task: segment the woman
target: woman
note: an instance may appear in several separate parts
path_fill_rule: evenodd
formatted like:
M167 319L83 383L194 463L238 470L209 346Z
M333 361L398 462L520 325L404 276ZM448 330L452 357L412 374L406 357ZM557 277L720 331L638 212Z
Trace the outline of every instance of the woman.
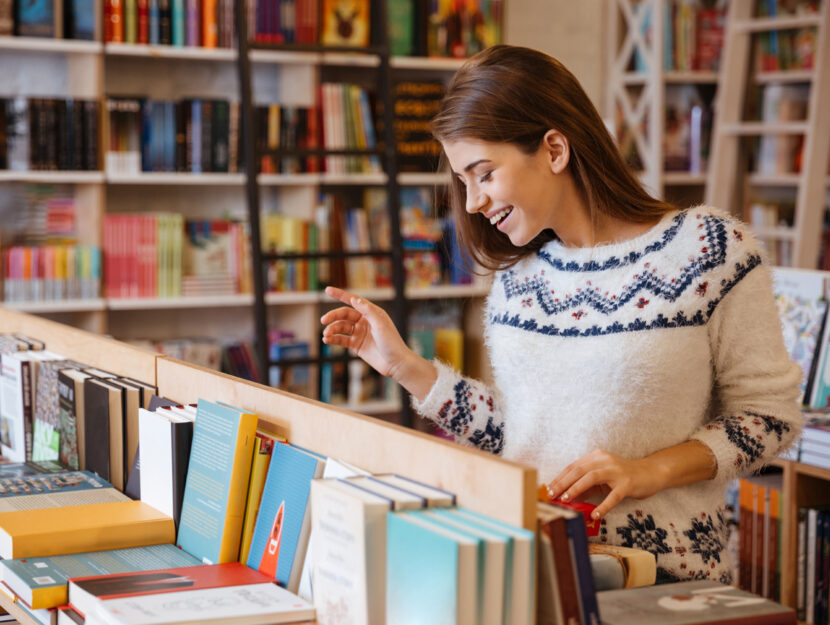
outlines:
M492 388L461 376L438 361L427 362L408 349L380 307L333 287L326 291L347 305L323 315L324 342L348 347L381 373L395 379L412 394L415 410L468 443L536 467L553 497L587 499L599 505L593 515L602 519L599 541L647 549L657 556L659 582L709 578L726 583L732 579L725 551L723 492L727 480L762 467L792 442L800 430L799 391L800 371L786 353L761 247L741 223L724 213L703 206L682 211L645 193L620 157L597 112L573 75L553 58L529 49L497 45L472 58L455 75L432 126L452 170L451 201L462 243L479 263L496 272L484 319L495 384Z

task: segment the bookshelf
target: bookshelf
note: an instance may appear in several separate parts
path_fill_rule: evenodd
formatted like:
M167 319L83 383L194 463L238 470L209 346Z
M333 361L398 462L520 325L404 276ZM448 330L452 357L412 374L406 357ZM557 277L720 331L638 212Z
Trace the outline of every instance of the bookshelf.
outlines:
M830 4L825 0L818 3L816 11L808 11L803 3L795 5L803 11L792 15L763 16L753 12L752 3L735 2L730 4L724 62L719 84L719 112L713 135L713 160L707 187L707 203L729 208L755 228L778 264L815 269L820 261L828 182L828 160L830 152ZM778 42L802 33L813 33L811 63L802 58L804 67L788 67L769 51L772 41ZM773 209L772 224L759 223L750 206L767 202L776 208L788 203L793 210ZM753 90L762 94L753 99ZM750 117L753 108L760 110Z
M609 80L606 92L606 116L611 122L624 155L631 166L639 172L642 183L655 195L685 207L702 202L706 180L707 139L717 82L718 26L707 31L713 34L708 41L680 41L682 32L703 32L704 12L696 3L679 3L673 0L608 0L606 4ZM707 9L706 20L717 22L717 14Z
M359 466L371 472L396 472L456 493L459 505L529 529L535 529L536 517L535 491L537 476L533 468L504 460L491 454L451 443L425 434L271 388L200 368L38 317L0 308L0 325L5 331L25 333L45 341L49 349L91 365L158 385L160 394L187 404L201 397L227 402L258 413L260 429L285 436L294 443ZM36 625L36 621L27 615L4 594L0 592L0 605L26 625Z

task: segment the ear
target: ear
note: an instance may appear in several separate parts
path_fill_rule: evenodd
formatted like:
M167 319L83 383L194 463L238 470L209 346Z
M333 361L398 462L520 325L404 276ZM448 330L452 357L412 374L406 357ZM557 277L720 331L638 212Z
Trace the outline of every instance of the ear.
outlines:
M561 174L566 169L569 162L569 143L567 138L559 131L551 129L544 135L541 149L545 150L547 160L552 172L556 174Z

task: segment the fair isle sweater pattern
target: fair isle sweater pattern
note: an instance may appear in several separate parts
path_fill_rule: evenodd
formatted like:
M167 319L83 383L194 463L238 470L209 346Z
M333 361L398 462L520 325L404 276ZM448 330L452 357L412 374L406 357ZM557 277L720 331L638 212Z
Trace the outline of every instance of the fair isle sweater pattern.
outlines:
M697 213L700 248L698 256L689 256L687 264L674 275L660 274L657 267L646 261L639 272L617 292L604 291L589 280L574 292L558 295L544 269L537 274L521 278L512 270L505 271L500 278L506 301L520 296L522 308L531 308L536 302L549 322L541 326L535 318L522 318L522 314L508 311L493 314L489 323L511 326L532 332L556 336L600 336L606 334L700 325L705 324L720 301L742 278L761 263L761 256L755 252L736 262L731 278L721 278L719 295L708 300L706 307L690 311L678 310L671 318L664 315L661 308L652 318L640 316L626 322L612 320L606 325L588 322L596 316L606 320L631 302L645 313L655 298L675 303L688 289L694 288L697 295L705 298L711 282L700 278L717 270L726 263L729 234L739 241L743 239L743 232L735 228L729 233L726 220L711 214ZM543 262L558 271L592 273L621 269L663 249L672 241L688 216L686 212L680 212L658 241L646 246L642 252L633 251L624 257L613 256L604 262L564 263L543 250L538 255Z
M548 481L566 464L593 449L593 439L615 426L613 421L586 425L579 440L559 433L570 425L550 417L558 411L575 415L596 413L596 402L582 405L578 385L589 382L607 391L607 406L633 412L637 424L639 400L618 381L637 378L638 371L605 370L604 354L627 349L647 359L654 344L670 350L682 331L684 343L702 354L692 371L704 378L719 368L719 345L709 345L718 334L711 322L732 291L741 290L717 319L717 327L735 328L734 316L752 309L754 296L770 296L766 275L755 275L763 260L759 244L732 217L704 206L666 216L648 235L594 254L573 254L559 244L547 245L534 256L495 276L485 317L486 335L496 380L494 387L464 377L437 360L438 379L424 402L412 401L417 411L466 444L537 466L540 481ZM643 392L665 395L666 406L679 406L677 415L667 414L665 418L711 448L718 464L718 479L663 492L645 501L625 500L602 521L598 541L650 550L657 557L659 581L709 579L729 583L732 571L726 556L724 513L719 505L725 480L762 467L791 442L799 430L796 402L798 375L784 353L776 352L775 366L751 376L737 395L753 396L756 383L764 400L759 404L725 397L723 410L713 411L706 395L720 391L717 370L708 386L702 383L694 396L699 405L684 411L683 392L656 381ZM531 393L537 377L545 384L554 384L543 377L548 370L565 371L557 361L589 351L599 364L581 381L553 375L557 385L570 386L564 407L556 405L557 389L536 389L545 399L533 405L518 388ZM621 439L604 440L603 448L626 457L641 457L651 452L640 440L655 436L645 431L621 431ZM779 337L762 335L766 331L780 333L776 318L751 342L781 342ZM781 380L780 391L765 390L772 374ZM521 352L535 349L535 361L522 362ZM735 371L725 370L733 387ZM680 441L660 442L654 450ZM671 367L677 355L670 355L666 366ZM775 316L774 305L765 311Z

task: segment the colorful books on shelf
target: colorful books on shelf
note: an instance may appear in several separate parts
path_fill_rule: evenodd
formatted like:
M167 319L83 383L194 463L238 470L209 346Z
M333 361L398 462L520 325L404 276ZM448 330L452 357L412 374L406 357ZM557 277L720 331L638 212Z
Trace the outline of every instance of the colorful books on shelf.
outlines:
M41 302L99 298L101 294L102 265L100 248L96 246L72 245L58 245L24 246L13 245L2 250L3 299L8 302Z
M236 42L234 4L229 0L105 0L103 4L104 16L104 41L108 43L121 43L184 46L195 46L207 48L232 48Z
M830 588L830 574L827 563L827 555L830 548L830 507L825 506L803 506L798 508L797 534L796 587L796 607L799 621L810 623L824 623L828 621L828 588Z
M68 582L70 578L109 574L120 574L132 571L142 571L195 566L200 564L199 560L172 544L158 544L147 546L73 554L0 560L0 579L29 606L36 609L55 607L66 604L68 599Z
M358 85L342 83L322 82L319 88L319 95L322 123L321 129L322 145L326 150L342 151L357 150L374 150L377 146L376 140L375 115L370 102L372 98L367 91ZM382 173L382 169L379 156L374 155L341 156L333 155L324 157L324 170L331 174L374 173Z
M780 571L782 563L778 561L782 540L781 527L783 516L781 492L781 475L770 474L741 480L739 486L738 543L738 578L737 583L741 589L777 601L781 599L780 578Z
M256 142L256 151L258 155L259 173L274 174L281 173L290 174L319 172L319 158L313 155L303 155L301 151L314 149L319 145L318 130L318 118L320 111L316 108L285 106L276 103L258 106L255 112Z

